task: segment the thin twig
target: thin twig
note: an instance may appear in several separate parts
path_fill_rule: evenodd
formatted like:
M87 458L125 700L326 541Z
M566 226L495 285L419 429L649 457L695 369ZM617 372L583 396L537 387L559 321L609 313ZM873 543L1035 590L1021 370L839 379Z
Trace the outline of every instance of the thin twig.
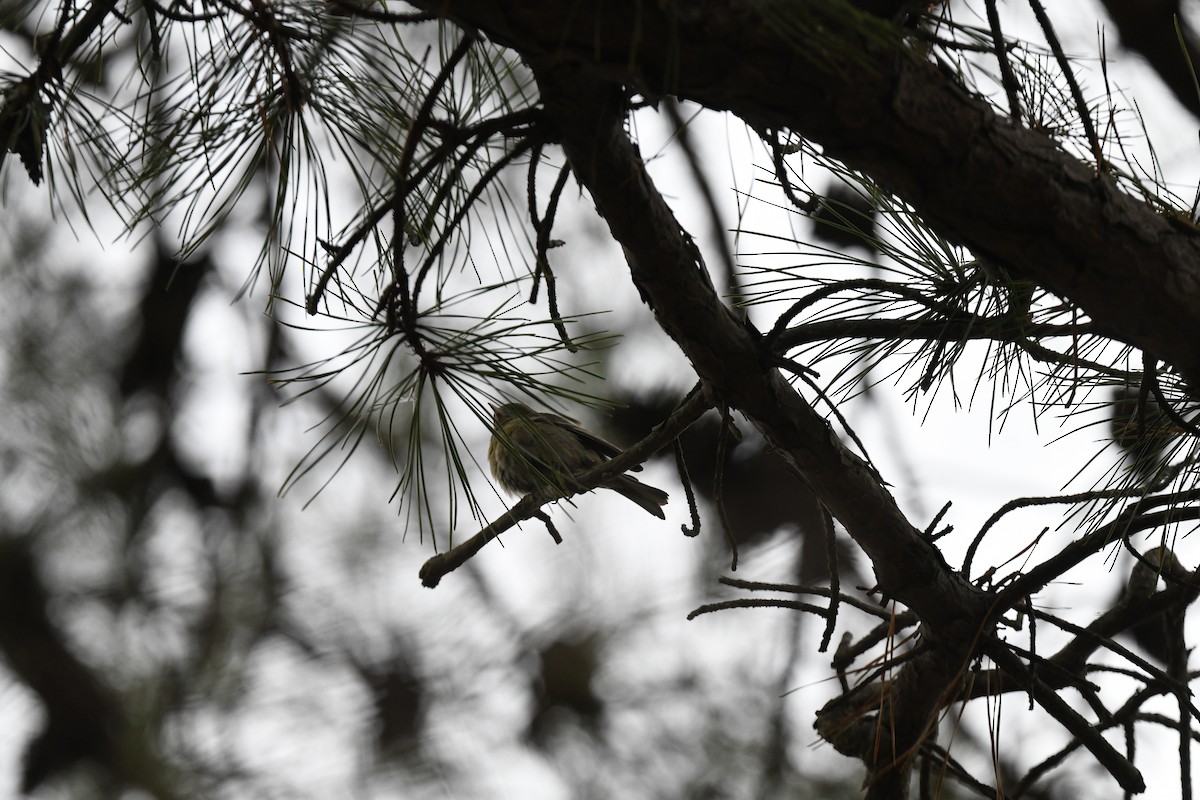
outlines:
M685 493L691 518L691 527L686 524L681 524L681 531L685 536L692 537L699 535L701 527L701 522L694 490L687 467L681 443L678 437L673 443L673 449L675 457L677 471Z
M796 194L790 179L787 174L787 169L784 159L783 146L779 140L779 130L774 130L760 131L760 136L771 150L775 174L782 190L789 201L799 210L807 214L813 213L819 205L819 198L815 195L811 196L808 201L801 201Z
M1018 95L1019 87L1008 59L1008 51L1001 28L997 7L997 0L985 0L986 11L993 42L993 48L998 60L1001 77L1001 81L1007 96L1010 112L1010 117L1015 124L1020 124L1022 119L1021 105Z
M645 461L659 449L674 439L704 413L711 406L703 391L693 390L667 420L657 426L642 440L611 459L576 476L569 486L549 486L526 496L498 518L467 540L445 552L437 554L428 559L420 569L419 576L424 586L434 588L445 575L463 565L489 542L526 519L534 516L544 504L591 490L603 483Z
M1135 507L1141 509L1161 504L1158 498L1148 498L1144 496L1165 487L1175 475L1173 471L1164 475L1162 479L1150 487L1131 487L1091 491L1067 495L1016 498L1004 504L987 519L968 547L961 571L969 578L974 557L986 533L1005 516L1015 510L1045 505L1085 503L1100 500L1140 498L1139 502L1147 503L1150 505ZM1186 499L1173 494L1161 498L1170 498L1170 501L1180 501Z
M810 594L832 598L831 588L793 584L750 581L722 575L718 580L722 585L754 591L775 591L802 594ZM895 615L881 608L877 604L864 601L852 595L838 593L839 603L847 604L881 620L888 621L895 617L904 620L902 627L917 623L917 618L910 613Z
M932 538L933 532L939 523L952 506L952 501L947 501L944 505L931 521L925 530L924 533L927 538Z
M1171 509L1153 514L1138 514L1140 503L1130 506L1134 511L1130 513L1122 512L1115 520L1068 544L1052 557L1018 577L1001 592L1001 597L1007 599L1016 598L1034 594L1044 588L1047 583L1057 579L1063 574L1127 532L1131 533L1152 529L1175 522L1200 519L1200 507L1191 506ZM1186 495L1199 494L1200 489L1177 494Z
M779 608L809 612L828 619L830 615L829 609L813 604L801 601L770 598L743 598L701 605L687 615L687 619L691 620L701 615L718 611L739 608Z
M573 353L580 349L571 339L559 311L555 277L549 261L550 237L562 192L571 173L569 164L564 163L549 196L545 218L538 220L535 216L533 223L537 235L536 246L536 264L530 298L530 304L535 303L540 277L545 277L550 318L566 349Z
M829 612L826 617L826 626L817 651L822 653L826 652L830 643L837 621L839 605L838 599L840 595L840 579L837 549L837 538L833 519L827 507L822 503L820 507L825 544L825 551L830 580L830 596Z

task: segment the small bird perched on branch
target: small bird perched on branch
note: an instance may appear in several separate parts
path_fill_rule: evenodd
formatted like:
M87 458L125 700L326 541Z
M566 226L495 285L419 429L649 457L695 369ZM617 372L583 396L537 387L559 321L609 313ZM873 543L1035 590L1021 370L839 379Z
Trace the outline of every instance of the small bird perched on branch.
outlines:
M494 429L488 452L489 467L495 479L507 491L514 494L526 494L547 487L568 489L576 488L575 477L621 452L616 446L581 427L575 420L553 413L536 411L521 403L510 403L494 407ZM666 519L662 508L668 501L668 495L660 489L644 484L629 475L618 475L605 481L599 487L612 489L661 519Z

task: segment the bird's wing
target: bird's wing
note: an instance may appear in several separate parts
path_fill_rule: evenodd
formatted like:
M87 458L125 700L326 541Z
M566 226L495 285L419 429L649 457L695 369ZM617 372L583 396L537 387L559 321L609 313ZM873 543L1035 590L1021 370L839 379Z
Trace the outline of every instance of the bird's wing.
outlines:
M548 413L546 416L553 418L556 423L569 432L594 451L601 454L606 458L611 458L624 451L605 439L584 428L574 419L560 415ZM632 466L631 471L641 471L641 465Z

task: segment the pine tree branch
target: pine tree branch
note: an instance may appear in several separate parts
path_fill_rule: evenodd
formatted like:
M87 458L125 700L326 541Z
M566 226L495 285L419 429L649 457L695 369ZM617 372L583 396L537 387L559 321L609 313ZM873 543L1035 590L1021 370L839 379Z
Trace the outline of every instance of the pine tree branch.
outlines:
M879 750L868 765L872 772L871 797L902 797L910 759L930 733L932 723L967 662L979 635L995 611L987 597L949 568L939 551L909 522L870 466L840 443L827 421L771 366L764 337L723 304L686 233L652 183L640 154L624 130L625 99L617 87L588 79L577 72L533 62L549 120L554 126L572 167L629 259L632 280L655 312L658 322L687 355L711 396L745 414L771 445L792 465L871 559L881 591L904 602L927 623L926 638L943 646L906 666L896 680L904 690L888 701L895 706L886 716L893 747Z
M940 234L1079 305L1102 332L1141 348L1181 370L1195 386L1200 386L1200 352L1182 332L1196 330L1200 321L1200 231L1182 215L1169 214L1121 191L1110 177L1064 151L1051 137L1019 126L918 55L903 42L901 30L837 0L779 0L756 5L724 0L671 4L612 4L465 0L414 0L414 5L473 26L530 60L573 66L584 74L631 87L649 96L673 94L714 109L731 111L757 129L788 129L822 144L825 153L870 176L907 202Z

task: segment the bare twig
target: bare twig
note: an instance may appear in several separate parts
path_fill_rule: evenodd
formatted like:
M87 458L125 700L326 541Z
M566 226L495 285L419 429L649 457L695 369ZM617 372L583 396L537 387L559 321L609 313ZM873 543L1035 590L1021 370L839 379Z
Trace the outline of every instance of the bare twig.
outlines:
M831 618L831 611L826 608L813 604L795 600L788 600L773 598L743 598L707 604L698 607L687 615L687 619L691 620L701 615L718 611L739 608L779 608L809 612L827 619Z
M687 499L691 521L690 527L686 524L681 525L681 530L685 536L692 537L699 535L701 526L701 521L695 494L680 441L676 439L673 443L677 471Z

